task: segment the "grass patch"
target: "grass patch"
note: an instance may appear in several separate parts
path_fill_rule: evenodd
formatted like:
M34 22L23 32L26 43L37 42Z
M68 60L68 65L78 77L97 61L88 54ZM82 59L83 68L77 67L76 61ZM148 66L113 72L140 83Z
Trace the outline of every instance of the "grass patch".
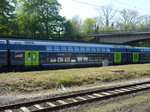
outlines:
M99 84L105 82L110 82L118 80L127 79L127 80L131 79L145 76L148 77L150 76L150 64L137 64L135 65L113 66L105 67L85 68L71 69L59 70L39 71L27 72L7 73L1 73L0 76L0 90L2 90L1 92L7 91L8 92L15 91L19 91L23 92L23 91L27 92L43 90L52 89L61 84L65 86L66 87L79 86L83 85L94 84L94 83ZM112 72L111 69L122 69L125 71L123 72Z

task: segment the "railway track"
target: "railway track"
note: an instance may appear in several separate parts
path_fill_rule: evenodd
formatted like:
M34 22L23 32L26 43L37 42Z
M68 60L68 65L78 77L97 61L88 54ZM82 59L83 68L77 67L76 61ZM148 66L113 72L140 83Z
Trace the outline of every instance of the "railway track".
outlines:
M40 100L33 101L16 104L9 105L3 106L0 107L0 111L3 112L42 112L58 110L63 108L68 107L75 106L81 104L98 100L108 99L109 98L119 96L133 93L141 91L148 90L150 89L150 81L146 82L144 82L133 84L132 84L121 86L106 89L96 90L92 90L84 92L78 93L74 93L67 95L59 96L51 98Z

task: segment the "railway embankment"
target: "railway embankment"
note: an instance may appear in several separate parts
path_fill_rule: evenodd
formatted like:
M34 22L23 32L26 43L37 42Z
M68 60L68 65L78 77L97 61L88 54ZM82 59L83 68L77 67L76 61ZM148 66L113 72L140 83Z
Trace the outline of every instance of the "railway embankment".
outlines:
M52 91L60 87L64 88L63 89L67 88L71 88L90 86L94 86L102 84L106 84L112 82L119 82L126 81L134 79L143 79L150 78L150 64L135 64L131 65L112 66L104 67L85 68L81 68L75 69L77 68L72 69L54 70L39 71L25 72L20 72L12 73L14 72L8 73L0 73L0 93L1 95L12 94L17 94L15 93L21 94L44 91Z

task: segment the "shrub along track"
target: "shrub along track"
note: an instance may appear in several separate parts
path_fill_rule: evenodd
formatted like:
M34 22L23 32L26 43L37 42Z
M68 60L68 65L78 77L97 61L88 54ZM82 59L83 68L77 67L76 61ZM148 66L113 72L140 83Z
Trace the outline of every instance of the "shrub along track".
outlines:
M8 105L0 107L0 111L9 112L23 111L24 112L39 112L52 111L61 109L67 107L75 106L81 104L90 102L95 101L102 100L110 98L124 95L129 94L130 94L141 91L149 90L150 88L150 81L146 81L148 82L144 82L132 84L115 87L105 89L97 90L92 90L84 92L78 93L74 93L67 95L59 96L47 99L39 100L28 102L16 104Z

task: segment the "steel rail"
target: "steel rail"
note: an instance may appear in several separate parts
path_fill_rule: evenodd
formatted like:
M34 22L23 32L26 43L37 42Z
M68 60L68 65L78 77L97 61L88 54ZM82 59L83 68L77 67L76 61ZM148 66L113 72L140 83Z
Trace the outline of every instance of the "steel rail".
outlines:
M65 99L70 98L76 97L88 95L99 93L104 93L106 94L101 97L99 96L100 97L96 97L85 99L87 98L81 98L82 100L75 101L70 103L64 103L57 105L50 106L36 109L37 110L32 110L29 112L40 112L60 109L65 107L69 107L73 105L73 106L83 103L94 101L98 100L107 99L111 97L120 96L120 95L129 94L134 92L143 91L141 90L146 90L150 89L150 86L146 87L147 86L143 87L140 88L140 85L143 85L150 84L150 81L146 81L148 82L135 83L135 84L124 85L116 87L109 88L98 90L91 90L79 93L76 93L67 95L59 96L51 98L40 100L38 100L27 102L15 104L2 106L0 107L0 111L10 110L22 107L32 106L43 103L48 102L56 101ZM123 92L113 93L115 94L109 94L110 91L112 91L112 93L115 91L122 91L119 89L127 89L127 90ZM137 86L139 88L135 89L133 89ZM24 112L26 112L25 110ZM107 95L108 94L110 95Z

